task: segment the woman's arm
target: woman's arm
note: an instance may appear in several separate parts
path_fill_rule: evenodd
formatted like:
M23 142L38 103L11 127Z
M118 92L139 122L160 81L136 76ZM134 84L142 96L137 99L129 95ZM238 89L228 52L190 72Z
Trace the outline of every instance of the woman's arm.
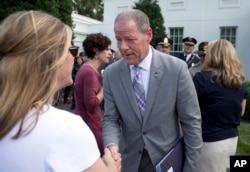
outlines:
M246 99L243 99L241 104L242 108L242 112L241 115L242 117L245 113L246 105Z
M121 170L121 156L118 160L114 161L111 155L111 153L106 147L105 152L105 153L102 158L100 158L91 166L85 170L83 171L86 172L120 172Z

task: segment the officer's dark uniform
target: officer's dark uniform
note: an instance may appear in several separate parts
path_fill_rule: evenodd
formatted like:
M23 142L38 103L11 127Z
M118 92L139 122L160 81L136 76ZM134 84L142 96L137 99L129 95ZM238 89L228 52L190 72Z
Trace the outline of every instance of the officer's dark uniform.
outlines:
M180 53L178 57L186 62L188 66L188 68L192 67L192 66L200 61L200 58L196 55L192 53L188 60L189 61L186 61L187 55L187 53L186 55L183 51L182 53ZM198 41L194 38L190 37L187 37L183 39L183 43L187 46L194 46L197 42Z

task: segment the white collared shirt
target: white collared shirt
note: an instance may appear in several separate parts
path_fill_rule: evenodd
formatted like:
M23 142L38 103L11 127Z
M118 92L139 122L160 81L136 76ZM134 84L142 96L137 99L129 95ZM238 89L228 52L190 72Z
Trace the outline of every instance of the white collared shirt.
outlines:
M149 47L149 51L148 55L144 58L142 62L137 65L143 69L141 69L142 79L145 91L145 97L147 98L148 87L149 83L150 70L150 66L152 61L152 51L151 47ZM134 65L130 65L130 71L131 79L132 83L135 75L135 74L133 69Z
M192 54L186 54L183 56L186 56L186 59L185 59L187 63L190 58Z

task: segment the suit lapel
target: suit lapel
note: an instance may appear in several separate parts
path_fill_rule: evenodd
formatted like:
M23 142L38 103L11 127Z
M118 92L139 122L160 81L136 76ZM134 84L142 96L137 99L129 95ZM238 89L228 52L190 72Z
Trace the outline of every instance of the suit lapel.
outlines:
M193 62L194 55L192 54L188 60L187 63L189 69L191 66L192 61Z
M133 90L131 78L129 64L128 66L125 62L124 65L122 69L120 74L120 78L124 88L123 91L125 91L129 102L136 115L142 123L141 115L138 107L137 104L134 93L134 90Z
M150 110L152 107L156 97L160 83L161 80L163 75L163 69L161 65L160 60L155 54L155 52L153 49L153 56L151 65L150 69L149 84L146 103L146 108L144 116L144 120L143 121L145 125L145 121L146 122L150 112Z
M184 61L186 61L184 53L180 53L178 57L179 58L183 60Z
M192 54L190 58L187 63L188 64L188 68L192 67L192 63L197 64L199 62L199 58L193 54Z

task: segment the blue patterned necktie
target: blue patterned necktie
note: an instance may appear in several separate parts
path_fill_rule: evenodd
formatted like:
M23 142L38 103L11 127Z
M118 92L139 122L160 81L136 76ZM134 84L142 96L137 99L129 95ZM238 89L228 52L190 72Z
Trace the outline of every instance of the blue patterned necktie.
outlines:
M144 87L142 82L141 73L141 68L138 66L134 66L133 68L135 75L133 81L133 86L134 90L137 103L142 116L142 118L145 110L146 105L145 92Z

